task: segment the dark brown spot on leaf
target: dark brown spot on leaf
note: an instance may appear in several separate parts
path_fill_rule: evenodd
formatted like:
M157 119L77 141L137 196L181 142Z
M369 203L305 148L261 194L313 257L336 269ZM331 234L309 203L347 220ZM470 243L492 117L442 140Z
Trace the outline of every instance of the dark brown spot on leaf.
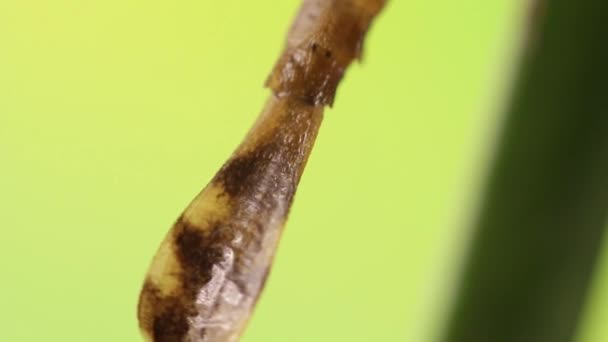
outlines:
M155 342L181 342L186 335L189 328L187 320L187 310L180 299L179 295L162 296L159 289L147 279L141 292L138 310L140 325L143 329L151 334Z
M163 311L162 311L154 317L153 331L154 342L181 342L186 335L189 329L189 327L183 307L176 298L169 297L162 300L165 302Z
M185 218L181 217L176 224L176 228L174 233L175 249L176 255L183 269L184 287L184 292L194 297L197 290L211 279L213 266L223 260L222 245L228 245L230 242L230 236L222 236L222 234L227 227L222 226L221 223L214 223L206 230L195 227L188 223Z
M225 191L230 197L236 197L250 193L254 191L254 187L259 185L257 181L266 176L268 169L273 163L277 164L277 158L280 158L279 154L281 153L280 148L276 143L269 143L259 146L254 150L228 161L217 174L215 180L222 183Z
M182 216L175 223L173 235L175 253L182 269L179 275L182 286L174 293L163 296L150 280L146 281L141 293L139 308L139 315L142 328L152 334L155 342L183 342L190 328L188 318L199 314L195 305L197 292L210 281L213 275L213 266L222 262L224 258L223 247L229 245L234 236L229 226L214 222L208 229L204 230L192 225ZM204 330L197 332L204 335Z

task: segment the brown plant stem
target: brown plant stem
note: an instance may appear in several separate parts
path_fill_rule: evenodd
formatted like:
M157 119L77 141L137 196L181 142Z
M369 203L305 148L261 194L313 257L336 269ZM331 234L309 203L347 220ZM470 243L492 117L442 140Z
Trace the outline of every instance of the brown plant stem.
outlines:
M220 342L237 341L245 328L264 285L296 189L322 120L324 107L333 103L337 86L347 67L360 53L364 36L372 20L382 8L384 0L333 0L321 1L305 0L287 38L285 50L266 83L273 93L261 115L241 144L208 185L193 201L179 218L162 243L150 267L140 297L138 309L139 325L145 340L157 342Z

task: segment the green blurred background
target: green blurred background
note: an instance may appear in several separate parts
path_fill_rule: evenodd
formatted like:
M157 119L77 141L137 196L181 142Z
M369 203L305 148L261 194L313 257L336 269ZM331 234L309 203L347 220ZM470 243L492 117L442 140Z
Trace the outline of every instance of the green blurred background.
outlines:
M140 341L135 314L138 292L151 257L171 223L212 176L244 136L270 92L261 86L279 53L299 1L135 1L31 1L0 0L0 262L0 341ZM467 227L501 120L501 109L517 57L526 7L523 1L391 1L367 39L364 63L351 68L338 92L334 109L329 110L301 184L268 285L243 341L432 341L441 325L468 236ZM579 332L579 342L608 341L608 329L601 317L608 316L608 252L603 255Z

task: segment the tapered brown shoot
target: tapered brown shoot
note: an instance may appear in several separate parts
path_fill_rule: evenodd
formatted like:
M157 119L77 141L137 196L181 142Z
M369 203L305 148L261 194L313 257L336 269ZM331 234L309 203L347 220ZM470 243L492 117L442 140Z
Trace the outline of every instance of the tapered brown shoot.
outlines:
M181 341L196 342L214 342L237 341L242 333L263 287L297 186L322 120L324 106L333 103L337 86L347 67L360 54L365 33L385 2L380 0L304 1L288 36L285 50L267 81L273 93L261 115L242 143L209 184L193 201L179 218L162 243L151 265L141 292L138 310L140 328L145 340L157 342Z

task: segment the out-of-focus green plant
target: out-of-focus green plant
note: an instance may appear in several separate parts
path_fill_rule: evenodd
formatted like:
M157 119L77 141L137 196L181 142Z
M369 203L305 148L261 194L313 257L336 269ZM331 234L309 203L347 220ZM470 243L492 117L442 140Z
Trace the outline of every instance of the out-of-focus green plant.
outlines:
M608 212L608 71L608 1L602 0L547 0L542 3L531 33L507 113L506 122L482 200L481 210L475 223L475 235L443 339L447 342L555 342L572 341L598 252Z

